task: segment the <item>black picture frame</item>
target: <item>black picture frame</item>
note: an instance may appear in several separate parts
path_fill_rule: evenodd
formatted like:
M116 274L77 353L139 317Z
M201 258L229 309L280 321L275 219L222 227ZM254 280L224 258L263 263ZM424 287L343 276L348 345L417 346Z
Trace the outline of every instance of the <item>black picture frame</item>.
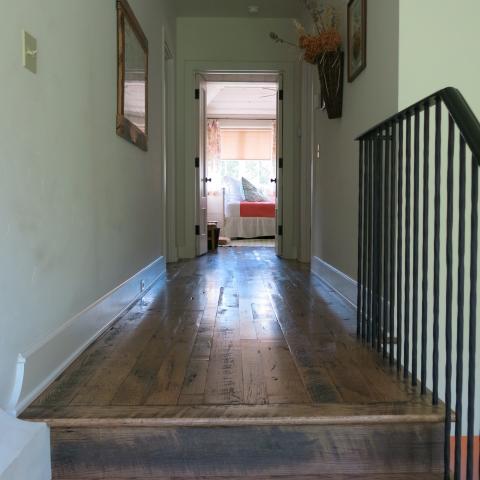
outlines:
M353 82L367 66L367 0L350 0L347 9L348 30L347 37L347 47L348 81Z

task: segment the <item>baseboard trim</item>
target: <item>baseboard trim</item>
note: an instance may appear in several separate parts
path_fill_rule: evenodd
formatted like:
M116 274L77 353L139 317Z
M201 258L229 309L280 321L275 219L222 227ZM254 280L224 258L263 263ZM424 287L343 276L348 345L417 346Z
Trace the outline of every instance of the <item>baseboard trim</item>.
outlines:
M356 308L357 304L357 282L342 272L321 259L313 255L311 263L311 272L314 274L327 284L333 289L349 303Z
M118 318L150 289L166 272L166 262L164 257L160 257L81 312L76 315L41 342L22 354L25 362L23 379L16 379L22 382L19 397L15 406L10 413L18 416L40 393L44 390L93 342Z

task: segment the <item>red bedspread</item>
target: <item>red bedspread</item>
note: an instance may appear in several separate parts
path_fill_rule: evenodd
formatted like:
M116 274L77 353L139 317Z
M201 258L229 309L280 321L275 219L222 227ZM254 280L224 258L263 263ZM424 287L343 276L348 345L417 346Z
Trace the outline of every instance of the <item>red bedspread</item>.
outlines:
M275 218L275 202L240 202L240 217L250 217L271 218Z

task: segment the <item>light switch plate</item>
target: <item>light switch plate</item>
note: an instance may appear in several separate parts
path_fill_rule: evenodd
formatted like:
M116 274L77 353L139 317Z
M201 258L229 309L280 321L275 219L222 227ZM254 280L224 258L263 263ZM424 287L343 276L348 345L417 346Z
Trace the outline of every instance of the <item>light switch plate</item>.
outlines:
M27 31L22 31L23 55L23 66L34 74L37 73L37 40L31 35Z

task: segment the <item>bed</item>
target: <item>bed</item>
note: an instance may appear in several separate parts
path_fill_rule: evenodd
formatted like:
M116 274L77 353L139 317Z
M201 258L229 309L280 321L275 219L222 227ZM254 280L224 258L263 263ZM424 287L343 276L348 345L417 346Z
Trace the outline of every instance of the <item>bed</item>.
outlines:
M249 202L244 200L235 187L231 189L231 185L227 185L223 190L223 207L224 217L223 226L221 230L221 236L231 238L246 238L275 237L276 222L275 201L271 201Z

